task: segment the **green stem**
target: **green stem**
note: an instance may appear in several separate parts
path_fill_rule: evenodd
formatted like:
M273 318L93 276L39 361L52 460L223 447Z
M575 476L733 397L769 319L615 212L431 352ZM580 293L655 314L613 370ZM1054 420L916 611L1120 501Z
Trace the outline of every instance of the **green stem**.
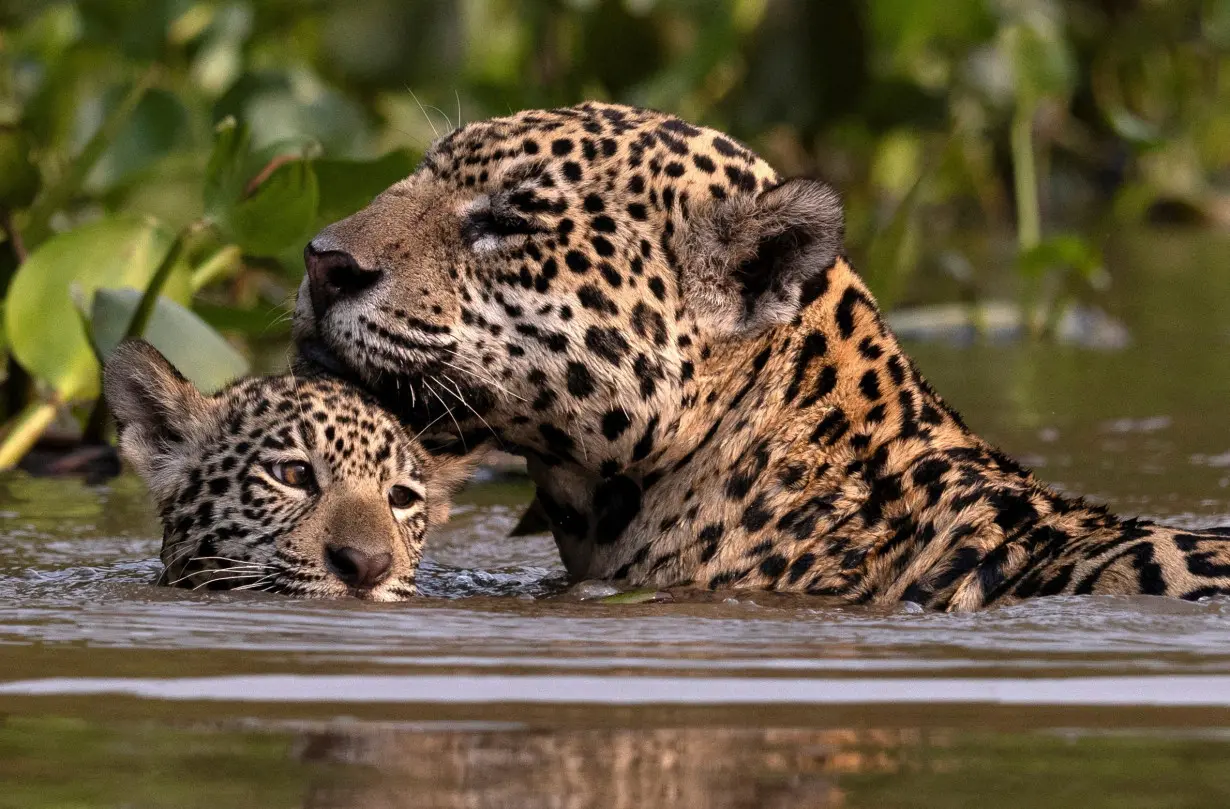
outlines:
M198 221L189 224L180 230L149 282L126 328L123 340L142 336L152 315L158 299L184 251L188 239L205 227L204 222Z
M57 402L36 402L29 403L11 422L0 446L0 470L10 469L18 463L30 450L54 420L57 409Z
M195 293L212 283L223 278L228 277L238 271L242 257L242 250L236 245L225 245L199 265L192 275L190 281L190 288Z
M1032 100L1021 98L1018 103L1011 127L1011 144L1014 173L1014 187L1018 224L1018 255L1023 256L1041 242L1041 218L1039 206L1037 172L1033 139L1033 122L1036 105ZM1027 333L1035 337L1040 334L1039 312L1040 300L1039 279L1032 277L1026 279L1023 293L1021 311Z
M31 382L30 377L10 351L5 358L6 373L0 400L3 404L4 417L14 416L27 404ZM17 268L26 261L27 255L22 235L13 219L12 212L7 208L0 208L0 226L7 235L9 249L13 257L14 271L0 282L0 295L7 294L7 289Z
M116 138L158 75L158 66L150 67L134 84L120 102L105 119L57 183L49 187L29 209L24 235L27 247L34 248L51 234L50 221L52 216L67 205L80 188L97 161Z
M170 276L183 253L188 239L205 226L203 222L199 221L189 224L179 231L150 280L126 328L122 339L129 339L142 336L154 311L158 299ZM108 413L105 396L100 395L89 414L81 441L86 444L102 444Z
M1011 144L1014 168L1014 186L1018 215L1018 243L1022 252L1037 246L1041 240L1041 222L1037 187L1038 183L1033 140L1033 121L1036 104L1022 100L1013 118L1011 133Z

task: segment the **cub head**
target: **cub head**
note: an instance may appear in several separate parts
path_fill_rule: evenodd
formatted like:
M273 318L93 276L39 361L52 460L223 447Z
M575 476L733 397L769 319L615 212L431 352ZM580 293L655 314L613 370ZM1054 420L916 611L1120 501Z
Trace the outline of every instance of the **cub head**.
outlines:
M397 601L415 594L415 578L427 530L447 519L451 495L462 485L483 453L476 451L464 457L431 456L403 430L398 421L362 392L332 379L279 376L246 378L211 396L203 395L146 342L135 340L121 344L105 366L105 397L119 424L121 451L146 482L157 503L164 530L160 583L190 588L257 590L306 597L352 596L377 601Z
M662 113L609 104L586 103L573 108L528 112L467 125L435 142L414 174L388 189L363 210L323 230L305 250L308 271L298 298L294 330L303 356L359 380L419 427L430 423L449 433L491 428L513 448L542 458L622 468L636 461L684 405L701 362L723 353L722 345L792 321L806 300L808 285L834 263L842 248L842 211L830 187L810 180L781 180L768 164L727 136Z

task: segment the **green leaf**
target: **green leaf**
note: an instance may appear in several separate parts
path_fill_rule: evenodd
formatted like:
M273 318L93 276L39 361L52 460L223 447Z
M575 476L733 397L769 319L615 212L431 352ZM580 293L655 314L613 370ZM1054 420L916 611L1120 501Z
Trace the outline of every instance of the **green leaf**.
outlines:
M357 160L319 159L314 162L320 190L320 203L318 211L318 222L321 226L344 218L363 208L376 196L393 184L409 176L417 165L417 156L408 150L395 150L377 159L364 161Z
M152 344L187 378L205 393L213 393L250 370L247 360L216 331L192 311L164 297L159 297L144 333L144 338ZM96 290L91 313L94 342L104 359L108 357L122 339L142 294L139 290L104 288Z
M1062 268L1067 268L1075 271L1088 280L1096 281L1102 272L1102 258L1098 251L1083 238L1072 234L1064 234L1047 238L1034 247L1021 253L1018 259L1018 268L1021 274L1028 278L1037 278L1049 271Z
M247 127L228 117L216 126L214 144L206 169L203 192L206 213L212 217L222 217L227 209L242 197L246 180L244 174L245 164L249 151L250 133Z
M85 181L85 189L91 193L99 193L133 181L137 174L185 143L190 131L190 113L179 98L167 90L153 88L147 92L134 109L130 117L100 157ZM112 109L122 101L117 87L105 95L103 103L107 109Z
M314 228L319 197L319 188L315 172L311 164L305 160L294 160L277 167L252 195L230 208L217 223L225 238L239 245L245 254L257 256L273 256L290 246L306 241Z
M319 187L314 169L307 159L316 147L310 138L287 139L252 152L248 127L229 118L217 126L217 135L206 172L204 200L207 217L218 227L224 238L239 245L246 255L272 256L306 238L315 224Z
M115 140L157 77L157 68L151 67L132 85L107 115L94 133L71 162L67 171L53 184L44 187L41 195L30 208L25 229L25 237L28 245L40 245L51 233L50 221L53 215L64 208L81 188L87 176L99 158Z
M1013 69L1017 96L1028 104L1036 103L1039 99L1056 96L1066 97L1075 86L1077 75L1075 61L1058 23L1040 16L1031 16L1028 20L1005 27L1002 32L1002 44L1006 49Z
M62 399L92 398L98 392L98 367L91 347L80 325L72 298L73 290L87 301L101 285L130 285L144 289L175 238L173 234L150 219L113 216L55 236L40 245L14 275L7 300L5 330L14 355L25 369L51 386ZM185 302L188 298L188 267L182 264L175 269L166 289L168 296Z

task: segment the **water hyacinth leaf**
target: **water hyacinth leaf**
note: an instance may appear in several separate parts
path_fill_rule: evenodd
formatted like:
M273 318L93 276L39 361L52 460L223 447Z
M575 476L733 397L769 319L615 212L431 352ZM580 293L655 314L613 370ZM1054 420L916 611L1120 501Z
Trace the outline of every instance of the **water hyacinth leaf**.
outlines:
M14 275L7 300L5 331L14 356L29 373L51 386L60 399L70 400L94 397L98 392L98 366L90 343L80 325L72 295L89 300L100 286L122 284L144 289L174 240L174 235L151 218L110 217L55 236L40 245ZM186 302L189 297L189 267L184 262L175 267L164 291L171 299Z
M249 371L249 362L215 330L191 310L164 297L159 297L146 328L143 337L152 344L187 378L205 393L212 393ZM106 359L120 342L140 300L142 292L131 288L101 288L95 292L91 314L94 342L101 356Z

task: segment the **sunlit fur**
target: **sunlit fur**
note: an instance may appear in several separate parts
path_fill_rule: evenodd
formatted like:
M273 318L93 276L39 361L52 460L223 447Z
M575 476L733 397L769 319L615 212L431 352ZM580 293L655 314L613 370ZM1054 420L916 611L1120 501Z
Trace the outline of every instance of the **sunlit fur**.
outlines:
M782 179L764 160L723 134L659 112L587 102L469 124L434 143L415 173L313 239L294 330L304 356L345 366L411 423L465 437L491 431L526 461L565 565L574 577L615 579L639 586L748 587L813 593L851 602L913 602L960 611L1039 595L1144 593L1192 599L1230 592L1230 535L1188 531L1120 517L1047 488L1027 470L977 436L928 384L890 330L870 292L843 252L843 213L835 191L815 179ZM358 269L352 276L333 273L344 256Z
M106 396L120 424L121 451L150 486L164 526L161 584L197 589L254 590L314 598L354 596L375 601L396 601L415 595L415 576L428 530L447 519L451 494L463 483L478 456L433 458L369 397L337 380L286 375L243 379L213 396L203 396L148 345L135 341L122 345L106 366ZM351 588L330 571L325 559L326 545L344 546L375 554L390 553L393 560L387 578L367 590ZM285 485L272 473L275 463L297 461L309 463L316 483L306 489ZM416 496L403 509L392 506L389 491L395 484L409 488Z

